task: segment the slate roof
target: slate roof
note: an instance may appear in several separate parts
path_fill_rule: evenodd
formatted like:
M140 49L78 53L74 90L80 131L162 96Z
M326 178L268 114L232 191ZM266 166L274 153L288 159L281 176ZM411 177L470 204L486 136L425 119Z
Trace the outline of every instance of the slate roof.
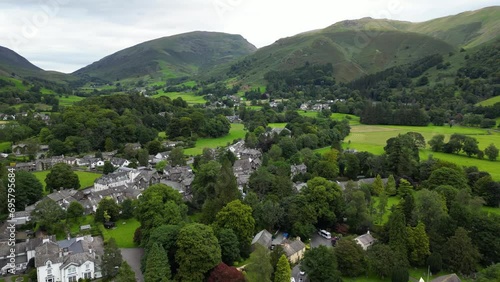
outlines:
M455 274L451 274L449 275L441 276L432 280L431 282L461 282L461 279Z
M289 257L290 257L298 252L305 249L306 246L305 245L302 241L298 240L294 240L292 241L288 241L283 244L283 248L288 258Z
M251 245L257 244L257 243L267 248L268 248L271 246L272 238L272 234L266 230L264 229L255 235L251 243Z
M355 238L358 242L365 246L370 246L375 240L373 236L369 233L358 236L358 237Z

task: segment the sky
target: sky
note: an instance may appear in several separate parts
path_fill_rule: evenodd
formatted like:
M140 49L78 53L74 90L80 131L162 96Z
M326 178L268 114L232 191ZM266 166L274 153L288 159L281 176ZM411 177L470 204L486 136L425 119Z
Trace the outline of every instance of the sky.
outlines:
M324 28L339 21L364 17L381 18L419 22L467 11L500 4L500 0L418 0L351 0L347 1L327 0L125 0L0 0L0 45L12 49L43 69L69 73L120 50L145 41L176 34L198 30L223 32L241 35L257 47L267 46L281 38L316 29Z

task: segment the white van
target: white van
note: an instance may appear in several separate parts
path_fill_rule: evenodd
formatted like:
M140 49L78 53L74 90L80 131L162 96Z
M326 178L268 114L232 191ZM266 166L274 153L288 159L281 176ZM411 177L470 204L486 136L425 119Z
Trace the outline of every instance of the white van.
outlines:
M318 233L321 236L327 239L331 239L331 233L327 231L323 230L319 230Z

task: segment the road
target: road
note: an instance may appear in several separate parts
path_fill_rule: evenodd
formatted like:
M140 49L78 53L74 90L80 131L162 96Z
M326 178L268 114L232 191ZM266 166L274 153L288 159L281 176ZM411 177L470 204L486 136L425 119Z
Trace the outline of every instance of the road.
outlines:
M142 273L140 269L141 263L141 257L142 259L144 253L144 249L140 248L129 248L125 249L123 248L121 249L120 249L123 259L124 260L129 264L136 275L135 274L136 281L140 282L144 282L144 279Z
M321 245L327 246L328 247L332 247L331 242L329 239L324 239L326 238L322 237L316 233L317 234L312 235L311 238L311 248L315 248Z
M295 279L295 282L304 282L308 281L307 279L307 275L300 275L300 264L297 264L292 270L292 277L296 278ZM301 279L303 280L300 280Z

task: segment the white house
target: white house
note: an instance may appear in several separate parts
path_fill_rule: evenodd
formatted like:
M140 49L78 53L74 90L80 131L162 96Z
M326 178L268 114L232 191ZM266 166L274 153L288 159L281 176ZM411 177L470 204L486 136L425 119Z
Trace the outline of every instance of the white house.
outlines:
M102 277L100 266L100 261L103 254L103 241L98 237L85 236L56 242L49 239L44 239L43 243L36 248L35 263L37 270L37 281L54 282L62 281L75 282L79 279L94 279Z
M354 239L365 251L375 242L375 240L368 230L368 232L367 233L359 236Z

